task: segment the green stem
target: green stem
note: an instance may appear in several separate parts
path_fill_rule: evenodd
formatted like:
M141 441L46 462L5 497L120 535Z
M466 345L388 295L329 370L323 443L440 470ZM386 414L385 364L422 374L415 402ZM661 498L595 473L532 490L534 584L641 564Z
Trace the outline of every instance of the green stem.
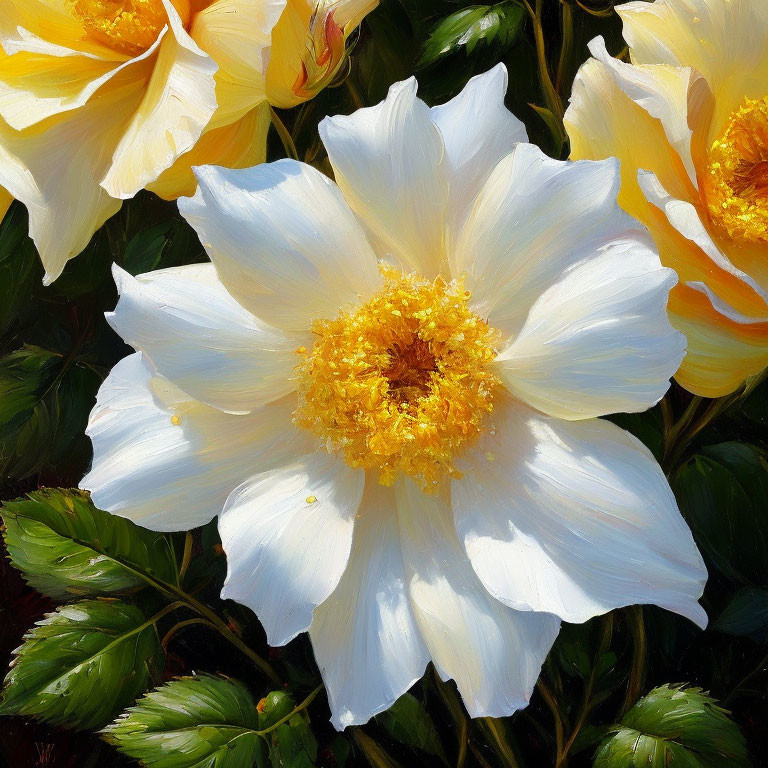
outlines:
M562 122L564 113L563 103L553 83L547 60L546 44L542 21L543 9L543 0L535 0L535 9L532 8L528 0L521 0L528 13L532 22L540 82L546 106L555 118L558 128L553 130L553 137L560 147L564 144L566 136Z
M694 437L732 405L746 395L744 389L737 392L717 399L707 400L698 396L694 396L679 421L667 430L665 441L665 450L662 465L668 476L678 467ZM699 413L703 406L703 412Z
M292 159L298 160L298 153L292 137L290 133L272 106L269 106L272 123L276 130L280 138L287 156Z
M733 688L726 698L722 702L724 706L727 706L736 696L738 692L750 679L768 666L768 655L765 655L760 661L757 666L744 676Z
M559 94L563 94L566 89L566 79L568 75L573 55L574 45L573 8L568 0L561 0L561 15L562 37L560 54L556 77L556 89Z
M555 764L557 765L561 761L564 749L564 730L562 717L554 697L541 678L537 683L538 691L552 714L555 728L556 756Z
M633 658L627 690L621 710L620 717L624 715L634 704L639 698L645 682L645 672L647 652L647 642L642 607L636 605L628 607L625 612L633 639Z
M493 768L490 764L485 758L480 751L474 744L470 744L469 748L475 758L482 768Z
M574 744L581 730L592 707L591 699L596 681L598 665L600 660L609 647L613 629L613 614L607 614L603 621L603 631L600 642L584 692L582 708L579 716L556 764L555 768L563 768L567 765L568 755Z
M322 684L316 688L298 705L289 713L266 729L255 731L257 735L262 736L262 737L278 728L281 725L288 721L298 713L309 707L309 706L323 688Z
M356 86L351 80L351 76L349 75L344 79L345 86L353 104L357 110L365 106L365 105Z
M178 581L180 586L184 579L187 570L191 560L193 541L193 536L188 530L185 535L185 541L181 565L179 571Z
M441 680L436 670L434 670L434 678L437 689L457 728L457 753L456 768L463 768L466 758L468 743L468 722L462 706L452 688Z
M362 751L372 768L400 768L400 766L376 741L369 736L359 727L350 728L351 734Z
M189 607L201 616L209 620L220 634L239 650L276 685L281 685L281 680L271 665L254 651L237 635L230 629L226 622L222 621L215 612L193 597L185 593L181 593L183 599L188 603Z
M128 570L165 595L183 604L199 615L209 620L219 633L246 656L276 685L281 686L281 681L275 670L240 638L229 627L214 611L178 587L164 582L136 568L129 563L118 558L113 558ZM72 537L72 541L88 548L93 548L87 541Z
M699 409L704 400L701 396L694 396L678 421L673 423L665 432L665 440L664 453L662 465L669 475L675 467L675 463L679 457L681 452L681 445L687 444L685 440L685 434L688 427L694 420Z
M507 768L519 768L519 764L505 733L502 721L496 718L484 717L478 721L491 740L495 751L501 762Z
M188 626L195 625L206 625L216 630L216 627L206 619L195 617L177 623L166 633L161 642L161 645L165 651L168 645L175 634L182 629Z

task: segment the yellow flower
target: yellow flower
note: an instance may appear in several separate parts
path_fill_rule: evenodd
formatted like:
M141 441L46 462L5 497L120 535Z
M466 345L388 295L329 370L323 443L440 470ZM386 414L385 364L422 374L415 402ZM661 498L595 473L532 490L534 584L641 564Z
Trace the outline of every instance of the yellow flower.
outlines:
M121 202L145 188L169 200L195 193L192 165L212 164L235 168L252 166L265 160L270 104L289 108L313 96L333 79L343 65L346 38L378 0L65 0L4 0L0 29L0 157L0 215L14 196L28 206L31 232L46 269L46 284L56 279L68 260L79 253L102 223L119 209Z
M688 352L676 377L681 385L696 394L709 397L727 395L768 365L768 4L763 0L658 0L654 3L632 2L618 7L633 64L611 59L599 37L590 46L593 56L578 73L566 118L573 158L619 157L622 169L621 205L649 228L657 243L663 263L677 270L681 282L670 293L669 313L672 324L688 336Z

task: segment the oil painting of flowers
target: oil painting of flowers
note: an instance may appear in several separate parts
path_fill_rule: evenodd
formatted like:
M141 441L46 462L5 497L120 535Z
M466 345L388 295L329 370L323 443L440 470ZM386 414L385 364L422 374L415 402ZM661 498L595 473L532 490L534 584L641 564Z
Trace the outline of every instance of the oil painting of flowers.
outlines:
M10 768L696 768L759 768L768 763L768 419L768 66L768 6L761 0L503 0L488 4L455 0L0 0L0 480L2 491L0 765Z

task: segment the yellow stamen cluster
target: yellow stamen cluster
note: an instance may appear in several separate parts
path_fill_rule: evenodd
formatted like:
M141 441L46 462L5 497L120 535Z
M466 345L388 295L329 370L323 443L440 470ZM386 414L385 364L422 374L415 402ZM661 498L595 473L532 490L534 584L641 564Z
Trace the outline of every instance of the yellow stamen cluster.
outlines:
M479 435L484 418L492 411L494 392L500 383L490 366L495 357L498 334L468 308L469 293L460 281L447 282L438 277L434 282L384 266L385 288L355 312L342 311L335 320L316 321L312 329L317 338L311 350L297 349L302 358L297 368L299 384L299 405L294 417L297 424L319 435L328 449L342 452L349 465L378 471L381 484L391 485L401 471L418 481L425 490L435 490L444 476L457 476L454 457Z
M139 55L151 47L168 20L167 15L161 0L71 0L74 14L80 21L89 37L111 48L132 56Z
M704 187L710 214L714 223L733 239L763 243L768 242L768 98L756 99L747 99L738 110L731 114L725 131L713 144L709 153L708 175Z

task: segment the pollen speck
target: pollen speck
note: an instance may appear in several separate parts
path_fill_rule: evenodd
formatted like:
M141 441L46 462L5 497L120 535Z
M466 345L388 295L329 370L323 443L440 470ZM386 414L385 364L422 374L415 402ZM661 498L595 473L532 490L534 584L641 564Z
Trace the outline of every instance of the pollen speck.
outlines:
M87 35L106 46L132 56L139 55L151 47L168 20L162 0L70 0L75 17L81 22Z
M709 152L709 165L703 188L712 222L731 239L762 243L768 242L768 98L757 99L746 99L740 107L730 115L725 131L712 145Z
M307 504L312 504L316 502L317 501L317 497L313 495L311 495L305 498L307 499L305 500Z
M175 426L179 426L182 422L182 418L178 415L174 414L170 418L171 423Z

